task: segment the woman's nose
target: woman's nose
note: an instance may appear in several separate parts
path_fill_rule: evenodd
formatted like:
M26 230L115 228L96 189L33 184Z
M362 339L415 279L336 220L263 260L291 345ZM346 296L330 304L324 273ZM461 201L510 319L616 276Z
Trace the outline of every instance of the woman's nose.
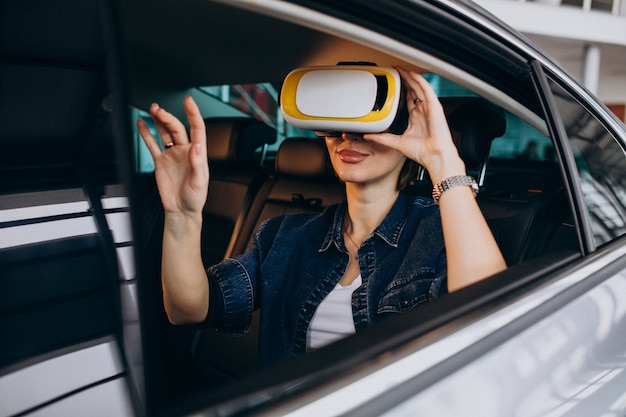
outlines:
M342 134L342 138L343 140L356 141L362 141L363 139L363 134L361 133L347 132L343 132Z

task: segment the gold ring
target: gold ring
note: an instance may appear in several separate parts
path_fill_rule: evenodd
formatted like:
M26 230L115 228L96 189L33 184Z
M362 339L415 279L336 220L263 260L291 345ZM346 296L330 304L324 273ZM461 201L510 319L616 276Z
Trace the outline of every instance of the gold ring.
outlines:
M168 149L174 146L175 145L174 142L170 142L170 143L164 145L165 148Z

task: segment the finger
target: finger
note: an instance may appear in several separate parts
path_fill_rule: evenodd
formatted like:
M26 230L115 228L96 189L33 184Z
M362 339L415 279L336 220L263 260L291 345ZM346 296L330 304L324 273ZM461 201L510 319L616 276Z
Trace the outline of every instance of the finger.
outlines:
M192 172L192 180L194 188L200 188L205 187L208 180L209 171L208 166L208 160L206 152L206 129L203 117L197 105L191 96L187 96L184 100L183 104L189 122L190 130L191 148L189 152L189 161Z
M143 119L139 118L137 120L137 126L139 133L147 147L154 161L161 153L162 153L157 141L151 133L147 125Z
M413 80L410 79L408 72L401 68L397 68L400 72L402 79L403 85L405 92L407 109L412 116L413 110L417 109L420 110L419 105L424 103L421 97L423 94L419 94L415 91L420 89L419 84Z
M191 170L191 184L194 189L206 189L208 184L209 174L208 160L205 151L206 147L199 143L193 143L189 152L189 162Z
M425 101L432 103L439 103L439 99L432 86L422 75L414 71L409 71L409 75L410 79L414 81L419 86L419 90L415 90L418 92L418 96L421 92L421 98Z
M195 182L194 186L198 187L202 187L208 177L208 160L206 152L206 129L204 120L197 105L191 96L186 96L183 103L185 111L189 122L191 141L192 146L189 152L189 161L193 173L192 178Z
M399 143L398 136L391 133L373 133L369 134L364 134L363 139L371 142L379 144L392 149L399 150Z
M157 103L153 103L149 108L149 112L152 118L155 127L163 145L166 145L170 143L174 143L172 136L167 128L160 119L159 116L160 107Z
M407 106L409 110L410 111L417 108L419 105L424 103L424 101L415 94L414 93L410 95L407 94Z
M190 131L191 141L194 144L200 144L205 147L206 143L206 129L205 125L204 120L197 105L191 96L187 96L184 100L184 107L186 112L190 127Z
M436 98L434 91L431 86L422 75L413 70L406 70L403 68L399 67L398 70L407 87L409 88L407 92L407 98L409 98L413 101L413 105L417 105L426 101Z
M421 98L420 94L422 89L420 85L414 77L417 73L412 70L410 71L400 67L397 68L406 87L408 87L407 96L411 96L412 99Z
M180 145L189 143L185 126L181 121L172 114L154 104L151 108L151 113L155 122L155 124L164 144L172 143Z

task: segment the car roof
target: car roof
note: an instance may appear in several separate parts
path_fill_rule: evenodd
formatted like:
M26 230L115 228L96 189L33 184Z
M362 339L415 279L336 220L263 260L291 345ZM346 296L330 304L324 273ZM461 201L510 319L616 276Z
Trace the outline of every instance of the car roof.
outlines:
M133 68L133 85L139 85L134 93L142 93L142 88L157 90L163 88L181 89L203 86L240 83L279 82L291 69L301 66L334 64L352 56L382 65L401 64L401 60L367 47L289 22L277 23L275 18L216 3L167 1L152 5L143 0L132 0L124 4L130 55ZM219 57L219 61L215 61L213 57Z
M427 53L452 63L466 61L477 62L476 67L488 72L490 66L500 68L498 72L501 77L501 60L508 60L507 66L515 77L525 76L529 58L510 48L513 43L525 42L517 32L497 22L486 12L470 2L452 1L434 3L390 2L374 2L332 10L339 21L287 2L266 2L259 7L249 2L165 1L129 0L122 3L128 44L128 54L132 69L131 73L132 97L136 105L145 106L158 91L237 83L279 82L291 69L302 66L335 64L340 61L368 61L383 66L400 65L421 68L418 56L404 56L404 51L380 39L374 44L371 34L358 27L372 25L372 19L403 15L413 18L395 25L404 41L418 46ZM326 12L321 2L309 2L306 6ZM497 32L499 37L507 37L506 44L498 45L492 36ZM457 18L459 25L453 30L447 20ZM404 9L400 14L396 11L384 9ZM429 66L436 65L431 59Z

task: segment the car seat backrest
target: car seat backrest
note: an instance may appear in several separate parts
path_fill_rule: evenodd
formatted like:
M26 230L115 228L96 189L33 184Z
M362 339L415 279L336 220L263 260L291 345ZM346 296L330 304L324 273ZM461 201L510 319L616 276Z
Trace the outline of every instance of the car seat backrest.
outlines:
M496 138L502 136L506 130L506 118L503 110L481 97L444 97L440 99L455 143L468 171L476 170L483 164L488 156L492 141Z
M506 132L506 118L503 110L481 97L464 97L441 97L440 101L444 110L453 139L461 157L465 163L467 171L475 175L480 184L481 174L485 167L492 141ZM422 170L418 178L410 182L407 192L412 194L430 197L433 185L426 172Z
M276 131L262 122L248 118L217 118L205 120L207 139L207 152L209 161L210 177L209 192L203 214L203 228L202 249L203 259L206 265L211 265L220 261L227 255L229 246L234 240L240 225L255 195L268 173L262 166L262 148L276 141Z
M317 213L330 205L338 203L344 199L345 195L344 187L334 174L328 159L327 149L323 140L315 138L292 137L284 140L279 147L275 163L275 174L264 184L263 189L253 203L239 237L232 251L233 256L244 251L251 245L251 237L254 230L265 220L282 214L297 213Z
M305 178L309 180L326 182L334 178L328 157L327 150L323 139L315 138L307 138L291 137L282 142L276 158L276 170L280 175L301 178Z
M205 119L205 123L207 136L207 150L209 161L214 162L230 162L238 165L247 164L253 162L260 162L258 155L257 150L266 145L276 143L276 133L275 129L256 119L240 117L227 117L225 118L209 118Z
M570 218L570 211L565 193L562 189L554 193L529 193L523 196L515 196L489 193L478 197L479 204L492 230L507 263L510 266L552 250L563 249L575 249L577 240L576 233Z

